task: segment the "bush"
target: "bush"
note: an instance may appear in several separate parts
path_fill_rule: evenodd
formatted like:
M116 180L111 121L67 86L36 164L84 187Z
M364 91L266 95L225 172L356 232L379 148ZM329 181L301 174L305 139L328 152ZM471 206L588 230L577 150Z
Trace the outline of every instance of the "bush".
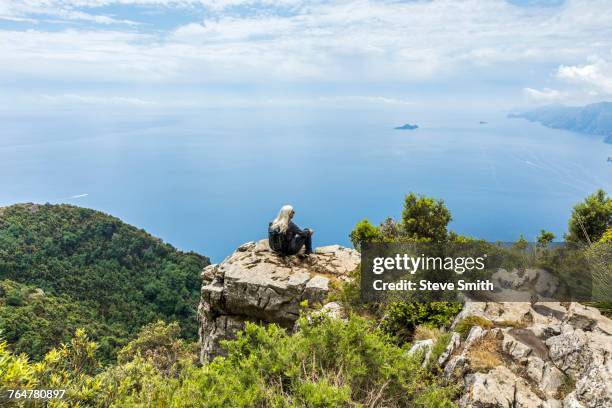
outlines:
M493 323L489 320L480 316L468 316L456 323L454 330L461 335L462 339L465 339L473 326L479 326L485 329L490 329L493 327Z
M404 206L402 214L402 223L403 235L410 238L419 239L426 239L435 242L442 242L446 240L448 233L447 229L448 223L453 219L450 212L442 200L436 199L421 195L410 193L405 198Z
M86 327L90 336L98 341L102 359L108 362L114 360L117 351L135 335L140 327L160 319L181 322L182 336L195 341L198 327L196 313L200 292L200 270L210 262L207 258L193 253L183 253L147 233L100 212L68 205L50 205L21 204L3 208L0 220L0 281L9 281L31 288L41 288L46 295L38 303L27 297L28 288L23 287L22 294L10 293L5 303L0 297L0 326L11 344L19 342L19 350L27 352L32 358L39 359L54 346L69 340L76 327Z
M604 190L600 189L593 194L589 196L582 202L575 206L569 221L569 231L566 236L566 240L572 242L577 242L592 243L598 241L606 231L612 224L612 200Z
M421 366L416 358L406 356L405 350L395 345L381 332L364 319L352 316L345 322L321 316L317 319L300 319L298 332L291 336L274 324L264 327L249 322L236 340L223 342L228 354L200 367L185 359L177 376L168 376L154 364L155 360L140 351L164 346L175 330L174 325L155 324L143 329L141 338L131 343L120 355L129 355L129 361L102 370L94 357L96 347L80 330L70 343L49 352L41 362L33 363L8 351L4 343L0 343L0 385L14 387L66 388L65 402L51 402L49 406L128 407L329 407L380 406L399 407L454 407L452 400L457 396L458 388L441 384L440 380Z
M381 238L381 234L377 227L371 224L367 218L358 222L353 230L350 234L349 237L353 245L357 250L361 250L361 245L362 243L375 241Z
M16 289L12 289L7 292L6 297L6 304L9 306L22 306L24 303L24 299L22 295L20 290Z
M386 306L383 319L381 323L381 327L384 332L392 337L400 344L411 341L412 337L417 326L422 325L427 325L435 327L443 327L449 325L457 314L462 310L462 304L455 302L434 302L420 303L398 302L392 302Z
M612 292L612 264L609 259L612 259L612 228L608 228L597 243L593 244L586 251L586 257L589 263L591 269L592 283L592 297L594 301L587 304L597 307L605 316L612 317L612 303L609 299Z
M440 333L434 340L435 342L432 348L432 353L430 361L436 364L438 359L444 352L449 344L452 337L452 333L447 332L445 333Z
M168 324L162 321L159 321L145 326L141 328L137 338L132 341L119 351L117 361L121 364L129 362L133 360L137 357L144 357L158 370L167 375L176 375L180 369L180 364L185 360L190 360L195 363L196 353L189 348L180 337L180 325L176 322Z

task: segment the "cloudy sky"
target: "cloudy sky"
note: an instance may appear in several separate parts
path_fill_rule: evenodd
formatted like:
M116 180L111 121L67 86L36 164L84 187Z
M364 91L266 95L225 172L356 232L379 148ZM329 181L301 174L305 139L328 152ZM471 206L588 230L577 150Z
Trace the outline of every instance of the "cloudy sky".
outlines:
M549 103L579 104L612 99L612 3L608 0L471 0L409 1L195 0L0 0L0 110L41 109L47 107L94 106L145 109L153 108L178 109L224 106L397 105L496 107L502 109Z

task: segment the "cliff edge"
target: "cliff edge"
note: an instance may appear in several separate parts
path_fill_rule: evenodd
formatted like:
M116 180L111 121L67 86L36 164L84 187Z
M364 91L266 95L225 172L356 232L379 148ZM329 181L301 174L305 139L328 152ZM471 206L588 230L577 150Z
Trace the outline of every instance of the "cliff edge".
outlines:
M271 251L266 239L256 242L249 242L242 245L232 254L220 263L207 266L201 273L203 283L198 311L200 326L199 332L201 348L201 357L203 361L222 354L219 341L233 338L238 331L242 329L247 321L267 323L276 323L284 327L290 328L298 318L302 302L307 301L311 305L324 302L329 290L330 282L334 280L346 280L349 273L359 266L361 256L357 251L337 245L316 248L311 256L304 258L296 256L282 257Z

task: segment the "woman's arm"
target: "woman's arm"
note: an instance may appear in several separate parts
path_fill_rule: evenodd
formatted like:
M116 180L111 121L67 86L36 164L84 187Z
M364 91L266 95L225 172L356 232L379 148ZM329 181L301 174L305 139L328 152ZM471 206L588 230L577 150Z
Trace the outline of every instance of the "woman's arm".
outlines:
M287 231L290 235L299 235L303 236L307 234L307 232L303 230L300 229L296 224L291 221L290 220Z

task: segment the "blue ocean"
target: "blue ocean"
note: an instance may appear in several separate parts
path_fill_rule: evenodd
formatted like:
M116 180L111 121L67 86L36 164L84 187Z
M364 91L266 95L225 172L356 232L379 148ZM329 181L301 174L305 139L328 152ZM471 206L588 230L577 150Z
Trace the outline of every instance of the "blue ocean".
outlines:
M562 238L573 206L598 188L612 191L612 145L604 144L600 138L551 129L520 119L508 119L505 113L473 114L409 114L400 110L224 109L175 113L155 112L128 114L101 112L78 114L63 112L2 116L3 130L0 134L0 206L21 202L68 203L107 212L164 239L180 249L197 251L218 262L243 242L265 238L267 225L284 203L295 206L297 225L314 228L314 246L336 243L350 245L348 235L355 223L364 217L377 224L387 216L400 217L404 195L412 191L443 199L453 215L451 230L487 240L515 241L521 234L532 240L543 227ZM419 124L417 130L393 130L406 122Z

